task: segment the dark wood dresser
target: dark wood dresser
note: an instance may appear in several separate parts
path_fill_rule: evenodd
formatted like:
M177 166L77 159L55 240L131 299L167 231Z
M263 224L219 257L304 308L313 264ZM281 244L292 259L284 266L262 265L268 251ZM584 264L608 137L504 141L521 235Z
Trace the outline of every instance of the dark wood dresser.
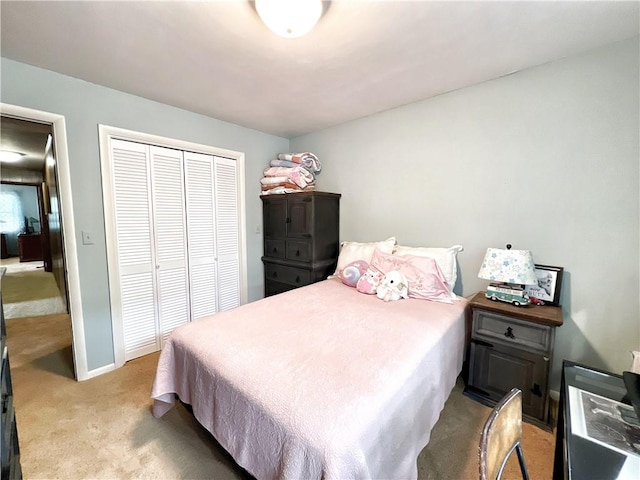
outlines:
M20 262L25 262L43 260L43 256L42 239L41 234L37 233L31 234L22 234L18 235L18 246Z
M262 196L263 206L264 252L262 259L264 267L265 296L270 296L322 280L335 271L339 249L339 206L340 194L321 192L306 192L289 194Z

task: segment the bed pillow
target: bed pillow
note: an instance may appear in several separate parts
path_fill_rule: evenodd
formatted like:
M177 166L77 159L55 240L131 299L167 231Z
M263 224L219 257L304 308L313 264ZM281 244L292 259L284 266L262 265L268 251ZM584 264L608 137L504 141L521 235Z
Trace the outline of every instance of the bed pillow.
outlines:
M343 284L355 288L361 276L366 272L369 267L368 263L362 260L358 260L351 263L344 268L340 274L341 279Z
M463 250L462 245L456 245L447 248L412 247L402 246L396 246L393 254L401 256L410 255L431 258L436 261L446 280L450 291L454 298L453 292L457 279L457 254Z
M452 299L450 291L446 280L435 259L424 256L405 255L401 256L384 253L376 249L371 261L370 268L380 271L383 275L391 271L396 270L403 274L408 283L408 291L409 298L423 299L447 303L451 303Z
M396 241L395 237L391 237L386 240L382 241L366 243L350 242L342 242L342 247L338 259L335 275L340 276L344 268L352 262L360 260L369 263L374 252L375 248L379 248L383 252L391 254L395 245Z

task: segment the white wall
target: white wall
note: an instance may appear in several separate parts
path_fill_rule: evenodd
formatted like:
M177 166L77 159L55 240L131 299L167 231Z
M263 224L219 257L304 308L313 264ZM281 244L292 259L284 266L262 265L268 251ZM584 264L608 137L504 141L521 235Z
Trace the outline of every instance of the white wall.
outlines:
M476 276L486 247L502 247L507 243L533 252L535 263L565 267L562 295L564 325L558 329L551 387L557 389L562 358L616 371L630 368L630 350L640 348L639 265L639 51L637 38L565 59L291 140L291 151L312 151L320 157L324 167L318 178L318 189L341 193L341 240L376 241L395 234L399 243L414 246L449 246L460 242L466 249L459 256L462 281L457 290L468 297L487 285Z

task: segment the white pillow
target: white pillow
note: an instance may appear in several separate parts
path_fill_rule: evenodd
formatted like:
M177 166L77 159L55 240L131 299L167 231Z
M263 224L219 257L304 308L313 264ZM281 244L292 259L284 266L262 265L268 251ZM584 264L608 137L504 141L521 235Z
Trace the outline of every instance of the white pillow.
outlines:
M366 243L350 242L342 242L342 245L338 259L335 275L340 275L341 271L352 262L360 260L370 263L371 259L376 248L385 253L392 254L396 241L396 237L391 237L386 240L382 241Z
M412 247L397 245L394 251L394 255L412 255L432 258L436 261L447 281L452 296L454 296L453 291L457 278L457 261L456 257L458 252L463 251L462 245L457 245L447 248Z

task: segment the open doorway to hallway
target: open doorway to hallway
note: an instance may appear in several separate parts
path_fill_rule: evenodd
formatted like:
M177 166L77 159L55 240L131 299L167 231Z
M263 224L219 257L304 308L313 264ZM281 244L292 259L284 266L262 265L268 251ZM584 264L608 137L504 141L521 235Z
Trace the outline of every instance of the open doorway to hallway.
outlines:
M0 261L1 287L6 322L18 322L25 319L31 319L28 323L39 327L19 329L21 336L33 335L35 341L42 322L46 322L49 315L69 313L68 302L68 288L63 247L64 243L58 198L58 184L55 157L55 142L52 124L3 115L0 121L0 150L18 153L17 159L10 163L2 162L0 170L0 229L2 233L2 253ZM60 333L65 338L72 338L72 325L70 316L66 315L66 331ZM70 357L70 371L74 373L74 362ZM69 341L69 351L73 350ZM30 338L20 339L27 342Z

